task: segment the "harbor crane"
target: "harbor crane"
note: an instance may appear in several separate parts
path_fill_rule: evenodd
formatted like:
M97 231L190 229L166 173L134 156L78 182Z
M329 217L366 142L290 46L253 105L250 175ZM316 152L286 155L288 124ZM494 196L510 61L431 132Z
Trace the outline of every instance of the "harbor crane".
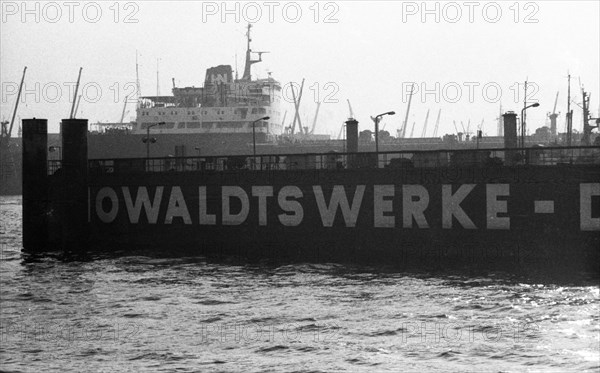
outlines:
M414 83L411 87L411 91L407 108L405 119L402 127L402 131L401 138L405 138L407 125L408 121L412 98L414 91Z
M558 91L555 98L555 101L552 112L547 115L550 120L550 128L552 135L556 135L557 130L556 125L556 121L559 115L556 112L557 105L558 101L559 93Z
M285 121L287 114L287 110L286 110L283 117L282 124L281 123L283 129L284 127L285 129Z
M122 113L120 120L120 124L123 124L124 118L126 114L126 109L127 103L129 96L130 95L127 95L124 100L123 110Z
M294 100L295 112L294 118L291 130L291 134L293 135L295 131L296 126L296 122L298 122L300 133L302 133L302 126L299 111L300 103L302 96L305 79L303 79L301 85L298 98L296 98L296 96L293 84L291 84L293 100Z
M82 67L80 67L78 78L75 89L74 98L73 96L73 101L69 118L72 119L74 118L75 112L75 106L77 101L78 93L82 71Z
M430 112L430 109L428 109L425 120L421 136L421 138L424 138L426 135L427 126Z
M77 103L75 107L74 116L75 118L77 115L79 106L81 101L82 95L83 94L80 94L77 100Z
M347 101L349 109L349 119L353 119L355 118L353 110L349 99L347 99Z
M26 73L27 67L24 67L23 73L18 92L15 104L15 106L8 130L7 131L6 126L7 122L2 122L1 137L3 140L4 138L8 139L12 136L11 135L14 123L16 116L19 103L23 86Z
M309 134L313 135L316 125L318 116L321 103L322 102L318 102L317 105L316 112L313 120L312 127Z
M343 131L345 124L346 123L342 123L342 125L341 125L339 133L338 132L337 140L341 140L342 138Z
M437 136L439 125L441 113L441 109L439 109L433 134L433 137L437 137Z

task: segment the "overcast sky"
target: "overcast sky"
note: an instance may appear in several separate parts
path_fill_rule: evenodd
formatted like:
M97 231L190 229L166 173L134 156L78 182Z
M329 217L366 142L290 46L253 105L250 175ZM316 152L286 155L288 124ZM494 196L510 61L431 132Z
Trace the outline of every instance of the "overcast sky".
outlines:
M7 120L11 117L23 68L28 67L25 83L26 94L18 112L20 118L40 117L49 119L51 131L57 132L59 120L69 116L71 98L69 93L81 66L83 95L78 116L94 121L113 122L120 118L125 95L132 93L136 77L136 49L139 53L141 95L155 95L157 91L157 58L159 62L159 85L161 95L171 94L172 77L178 86L201 86L207 67L229 64L243 70L246 23L253 22L253 50L271 52L263 56L264 62L254 66L254 75L265 78L269 72L283 84L306 80L301 109L304 123L312 122L317 101L323 101L316 132L337 135L341 123L348 117L348 98L363 130L372 126L369 116L392 110L398 114L383 121L393 136L404 120L411 81L420 89L414 95L408 124L417 121L414 137L420 136L427 111L431 110L427 135L431 135L438 111L442 109L439 135L454 132L453 121L471 123L472 131L484 121L483 132L495 136L500 102L505 110L520 111L523 105L523 81L529 79L531 101L538 100L542 106L528 110L528 125L531 130L546 125L546 113L551 111L558 90L559 130L563 130L567 99L567 72L573 75L571 88L574 102L581 102L580 81L590 94L593 115L599 114L600 1L472 2L426 2L427 12L421 2L370 1L304 2L227 2L225 10L222 2L177 1L100 2L27 2L27 9L23 9L23 2L2 1L0 64L2 87L1 117ZM581 129L581 109L574 104L574 129ZM131 103L127 119L136 115ZM288 104L288 119L292 118L292 106Z

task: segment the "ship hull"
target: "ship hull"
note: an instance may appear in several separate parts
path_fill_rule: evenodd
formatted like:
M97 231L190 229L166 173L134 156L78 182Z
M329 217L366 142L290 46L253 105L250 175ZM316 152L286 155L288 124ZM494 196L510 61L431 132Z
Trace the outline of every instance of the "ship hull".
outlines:
M383 263L411 267L530 268L534 267L598 272L600 241L600 169L597 165L561 166L447 167L402 169L368 169L194 172L104 174L90 174L89 191L89 247L100 250L147 250L167 255L184 252L193 255L232 256L254 260L263 259L327 262ZM53 177L54 189L60 191L60 177ZM62 237L56 236L50 239L60 245ZM59 199L54 197L54 205L60 205ZM61 225L62 216L54 224Z

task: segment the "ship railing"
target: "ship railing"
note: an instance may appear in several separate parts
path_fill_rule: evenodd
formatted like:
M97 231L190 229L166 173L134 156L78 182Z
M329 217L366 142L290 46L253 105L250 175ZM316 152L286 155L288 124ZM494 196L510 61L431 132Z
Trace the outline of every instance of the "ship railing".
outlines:
M257 155L174 157L122 159L95 159L89 161L89 174L124 173L194 172L255 171L373 169L377 168L400 169L457 167L542 166L600 164L600 146L593 147L541 147L521 149L486 149L418 151L340 153L336 152L300 154ZM48 163L48 174L53 174L61 168L61 161L51 159Z

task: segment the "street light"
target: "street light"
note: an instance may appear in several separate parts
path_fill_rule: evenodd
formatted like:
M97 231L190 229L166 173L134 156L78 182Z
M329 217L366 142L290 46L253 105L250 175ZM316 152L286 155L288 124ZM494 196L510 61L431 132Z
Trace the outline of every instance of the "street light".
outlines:
M146 157L148 161L150 157L150 143L156 143L156 138L150 138L150 128L160 125L164 125L166 123L164 122L158 122L160 123L150 124L147 127L147 136L141 140L146 144Z
M539 103L535 103L525 107L521 110L521 147L524 148L525 146L526 124L524 115L527 109L533 107L539 107L540 105Z
M395 115L395 113L394 111L390 111L385 113L377 115L375 118L375 135L376 149L376 153L380 152L379 151L378 140L378 131L379 133L378 126L380 118L386 115Z
M255 126L257 122L264 120L268 120L271 118L268 116L264 116L266 117L263 117L253 121L252 123L253 137L253 157L255 163L256 161L256 139Z

